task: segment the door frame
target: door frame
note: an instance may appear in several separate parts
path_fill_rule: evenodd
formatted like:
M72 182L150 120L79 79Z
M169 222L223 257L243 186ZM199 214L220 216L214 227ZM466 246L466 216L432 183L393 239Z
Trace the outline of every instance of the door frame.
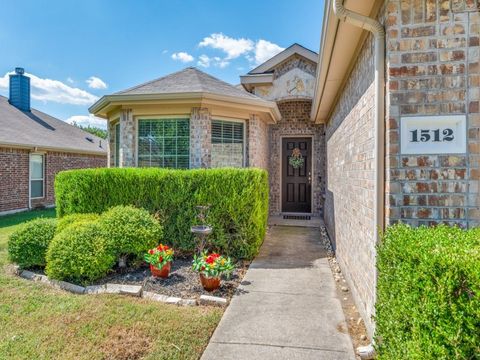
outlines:
M280 156L278 160L279 164L280 174L279 172L280 180L280 190L279 188L280 194L280 214L291 214L288 212L284 212L282 207L283 201L283 175L282 177L283 171L283 138L311 138L311 170L312 176L310 196L311 198L311 213L293 213L296 214L306 214L311 215L315 212L313 210L314 202L314 196L313 198L314 193L313 189L316 184L316 179L314 175L315 171L314 152L313 150L315 145L314 135L310 135L294 134L290 135L284 134L285 135L280 135L279 140Z

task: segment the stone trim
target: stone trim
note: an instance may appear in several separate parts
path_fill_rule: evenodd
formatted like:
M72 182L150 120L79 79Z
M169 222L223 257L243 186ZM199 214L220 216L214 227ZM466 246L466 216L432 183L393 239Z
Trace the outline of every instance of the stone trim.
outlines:
M45 275L39 274L26 270L22 270L15 264L14 269L15 275L31 281L44 283L54 288L60 289L74 294L81 295L116 294L137 297L159 302L181 306L187 306L208 305L224 307L228 305L228 299L220 297L205 295L200 295L199 300L190 298L184 298L174 297L143 290L143 285L133 285L109 283L102 285L93 285L84 287L72 283L50 279Z

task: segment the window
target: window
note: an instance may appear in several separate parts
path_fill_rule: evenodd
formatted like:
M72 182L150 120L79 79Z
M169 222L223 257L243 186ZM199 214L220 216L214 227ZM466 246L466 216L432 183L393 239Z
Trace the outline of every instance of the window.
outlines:
M114 126L115 135L114 142L115 152L114 161L115 167L119 167L120 151L120 124L118 123L117 122Z
M190 130L189 119L156 119L152 120L139 120L138 124L138 167L162 167L184 169L189 168L190 144Z
M244 167L244 123L235 121L212 120L212 167Z
M30 154L30 198L44 198L44 155L38 154Z

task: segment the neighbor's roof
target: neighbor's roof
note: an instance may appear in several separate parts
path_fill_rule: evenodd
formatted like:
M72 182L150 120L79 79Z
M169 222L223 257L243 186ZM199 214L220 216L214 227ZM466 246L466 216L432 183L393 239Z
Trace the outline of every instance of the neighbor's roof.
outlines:
M25 112L18 109L9 103L6 97L0 95L0 146L12 146L32 149L36 147L40 150L51 150L93 154L106 155L107 141L84 131L79 128L32 108L30 112Z
M331 0L326 0L325 5L321 38L320 51L318 58L317 76L314 99L312 104L311 119L316 122L320 122L324 123L328 121L353 67L366 37L369 33L351 24L344 22L340 22L336 17L331 6ZM370 17L376 15L384 0L345 0L344 3L345 8Z
M214 77L193 67L189 67L179 71L168 75L136 86L113 94L104 96L89 108L90 112L98 116L107 117L107 113L119 105L130 104L141 101L149 101L153 103L161 101L165 102L194 100L198 102L202 102L206 99L221 101L232 104L262 107L270 112L274 118L280 118L280 114L277 107L276 103L268 101Z

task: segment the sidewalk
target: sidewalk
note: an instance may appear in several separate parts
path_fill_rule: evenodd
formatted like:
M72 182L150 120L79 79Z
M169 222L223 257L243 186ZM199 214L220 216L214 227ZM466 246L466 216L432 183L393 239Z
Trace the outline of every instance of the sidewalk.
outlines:
M334 280L326 256L326 252L320 242L320 232L318 228L308 228L284 226L274 226L270 230L258 256L251 265L237 294L233 298L201 359L205 360L222 359L228 360L238 359L247 360L252 359L275 360L290 359L355 360L352 343L346 329L345 321L340 302L336 295Z

